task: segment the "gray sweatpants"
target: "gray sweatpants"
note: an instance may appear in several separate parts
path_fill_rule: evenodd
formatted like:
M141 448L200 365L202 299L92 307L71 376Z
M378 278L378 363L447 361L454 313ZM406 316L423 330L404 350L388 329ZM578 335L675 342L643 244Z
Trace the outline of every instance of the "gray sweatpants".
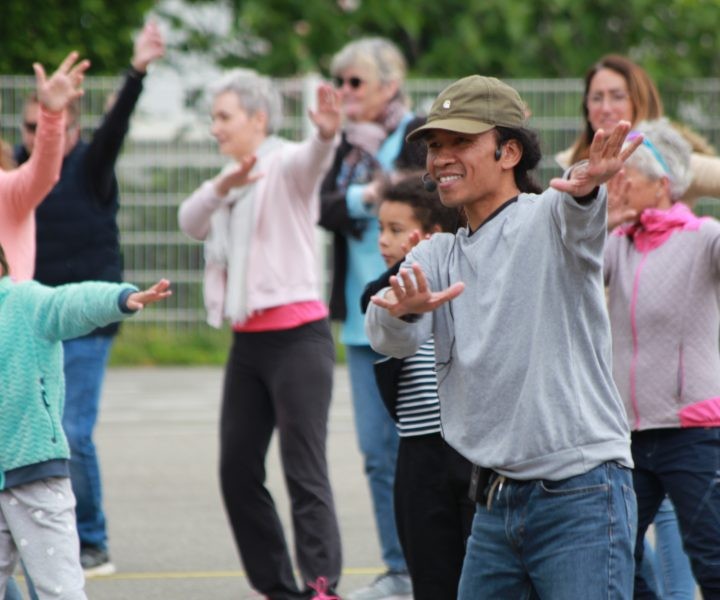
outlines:
M84 590L84 576L79 557L79 540L77 535L75 513L75 500L69 478L52 477L0 491L0 598L4 597L7 581L21 557L41 599L64 600L87 600Z

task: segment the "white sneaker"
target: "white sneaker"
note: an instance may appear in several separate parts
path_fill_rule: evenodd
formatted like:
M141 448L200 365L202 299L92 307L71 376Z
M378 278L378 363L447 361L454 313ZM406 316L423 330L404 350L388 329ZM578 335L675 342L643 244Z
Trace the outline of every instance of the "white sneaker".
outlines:
M390 571L376 578L373 583L366 587L357 590L351 593L347 597L348 600L412 600L412 586L408 573L394 573Z

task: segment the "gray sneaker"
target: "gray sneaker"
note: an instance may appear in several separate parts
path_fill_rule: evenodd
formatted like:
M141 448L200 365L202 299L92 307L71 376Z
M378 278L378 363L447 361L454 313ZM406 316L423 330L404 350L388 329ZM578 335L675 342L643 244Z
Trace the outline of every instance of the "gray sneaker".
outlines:
M412 586L408 573L400 573L388 572L376 578L373 583L366 587L357 590L351 593L347 597L348 600L412 600Z
M116 569L111 561L107 550L91 546L85 546L81 548L80 557L81 564L86 578L111 575L115 573Z

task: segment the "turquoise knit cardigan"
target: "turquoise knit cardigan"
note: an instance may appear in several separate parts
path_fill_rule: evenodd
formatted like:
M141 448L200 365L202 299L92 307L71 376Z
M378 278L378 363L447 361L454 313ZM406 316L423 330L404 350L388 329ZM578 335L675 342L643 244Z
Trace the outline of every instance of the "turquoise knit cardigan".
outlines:
M8 276L0 278L0 490L5 488L5 473L10 470L51 460L69 458L69 447L61 426L65 392L63 368L62 340L82 336L101 326L124 319L132 314L124 306L127 295L137 289L129 285L99 282L86 282L51 288L31 281L14 284Z

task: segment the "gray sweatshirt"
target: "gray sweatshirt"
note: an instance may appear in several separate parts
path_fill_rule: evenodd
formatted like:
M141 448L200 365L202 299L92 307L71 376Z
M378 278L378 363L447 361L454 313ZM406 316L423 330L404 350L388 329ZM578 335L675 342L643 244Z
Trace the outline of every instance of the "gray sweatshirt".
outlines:
M465 282L465 291L457 298L411 324L393 317L387 311L371 304L366 315L366 332L375 351L400 358L412 355L430 335L434 333L443 432L447 442L470 461L516 479L563 479L583 473L609 460L632 468L628 423L611 373L611 340L603 287L603 251L606 235L606 195L604 185L595 201L580 205L570 196L551 189L539 195L522 194L470 236L465 228L456 234L437 234L415 247L405 264L419 263L426 275L431 289L438 291L457 281Z

